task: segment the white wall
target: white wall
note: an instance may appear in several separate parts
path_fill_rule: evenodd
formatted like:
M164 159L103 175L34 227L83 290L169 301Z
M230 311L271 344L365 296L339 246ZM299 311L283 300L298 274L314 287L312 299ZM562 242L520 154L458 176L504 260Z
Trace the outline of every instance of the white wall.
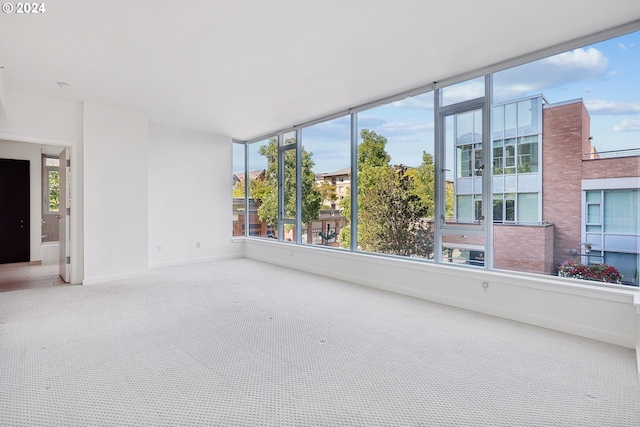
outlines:
M148 266L148 123L146 114L103 105L95 102L84 102L83 159L84 163L84 284L133 276L145 272Z
M148 267L235 256L239 256L241 245L231 243L231 173L232 143L230 138L208 135L157 125L149 126L146 114L89 102L84 103L44 97L13 91L6 91L7 118L0 118L0 140L21 142L14 146L11 157L29 158L40 163L39 150L35 151L36 144L71 147L71 235L72 283L93 283L144 273ZM32 198L38 209L32 209L32 260L40 259L41 184L39 167L31 169L38 179L32 179ZM171 198L165 199L165 192L171 193Z
M328 276L470 310L506 318L632 348L640 344L640 324L638 311L640 300L637 288L617 289L585 285L579 280L559 280L553 277L504 272L489 271L379 256L276 242L269 239L244 238L244 253L246 257ZM482 285L483 281L489 285L485 290Z
M28 144L36 143L70 148L71 166L71 175L77 177L82 177L82 154L83 106L81 102L45 97L6 89L4 103L6 111L6 117L0 117L0 139ZM71 283L81 283L83 272L82 247L83 243L82 204L82 179L76 179L71 186L71 256L72 260L71 271ZM37 233L33 227L31 233L33 239L35 235L40 242L41 229L40 224L41 209L38 204L37 209L32 206L31 222L36 218ZM42 255L33 253L35 249L32 243L32 259L37 260ZM36 250L40 252L39 244Z
M41 167L41 150L38 145L12 142L0 140L0 158L20 160L25 160L29 161L30 191L30 256L29 261L37 261L41 260L41 236L42 232L41 219L42 202L41 197L42 188Z
M6 89L4 77L4 72L3 68L0 68L0 118L5 118L7 117L6 112Z
M231 244L232 186L232 142L231 138L198 133L150 123L149 132L149 266L154 267L239 256L239 246Z
M0 118L0 139L74 147L82 142L83 122L83 107L81 102L46 97L8 90L6 96L7 119Z

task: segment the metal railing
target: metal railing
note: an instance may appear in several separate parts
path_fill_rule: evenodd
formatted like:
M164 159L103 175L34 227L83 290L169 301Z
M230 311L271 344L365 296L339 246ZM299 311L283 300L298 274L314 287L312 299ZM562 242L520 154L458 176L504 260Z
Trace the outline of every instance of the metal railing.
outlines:
M631 149L615 150L608 151L589 153L583 153L583 160L604 159L612 158L627 157L640 156L640 148L635 148Z

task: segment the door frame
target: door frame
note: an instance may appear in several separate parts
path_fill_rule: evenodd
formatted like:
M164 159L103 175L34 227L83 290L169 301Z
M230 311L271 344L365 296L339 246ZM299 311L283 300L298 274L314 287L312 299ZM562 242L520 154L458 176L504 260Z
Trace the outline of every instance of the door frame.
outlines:
M81 141L60 140L51 138L31 137L4 133L0 132L0 142L32 144L46 146L54 146L67 149L69 160L71 158L70 173L73 178L70 195L71 207L70 214L71 218L70 225L70 284L82 284L84 274L83 271L83 248L82 244L83 236L82 226L83 222L82 209L82 176ZM41 217L42 205L37 215ZM42 204L42 197L38 194L38 198ZM31 209L35 209L32 205Z

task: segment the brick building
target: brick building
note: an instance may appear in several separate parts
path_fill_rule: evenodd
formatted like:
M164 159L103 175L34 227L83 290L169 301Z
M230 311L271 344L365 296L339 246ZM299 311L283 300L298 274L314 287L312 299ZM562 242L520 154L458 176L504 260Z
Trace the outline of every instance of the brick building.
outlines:
M558 265L566 260L587 263L607 263L615 266L623 273L625 283L638 286L640 233L638 191L640 184L640 151L636 150L598 153L591 143L589 114L582 100L574 100L556 104L547 104L543 97L539 96L542 120L538 154L540 167L536 173L527 167L523 174L517 172L518 165L524 164L519 157L520 141L514 141L516 164L516 183L520 185L520 175L526 175L533 182L533 175L538 175L539 191L527 193L536 194L541 203L524 208L521 204L519 188L504 189L511 192L514 212L507 218L496 217L500 210L496 208L496 177L501 178L501 173L496 174L496 156L494 151L494 267L499 268L548 274L554 274ZM519 220L524 209L529 212L525 215L530 221L538 209L537 224Z

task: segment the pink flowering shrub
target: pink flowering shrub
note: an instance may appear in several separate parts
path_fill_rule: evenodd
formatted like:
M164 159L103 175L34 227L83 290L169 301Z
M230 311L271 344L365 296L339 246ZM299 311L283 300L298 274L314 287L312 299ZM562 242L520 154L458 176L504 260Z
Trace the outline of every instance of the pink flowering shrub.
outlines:
M622 284L622 276L616 267L604 264L597 264L585 265L568 260L563 262L558 269L558 276L564 277L611 283Z

